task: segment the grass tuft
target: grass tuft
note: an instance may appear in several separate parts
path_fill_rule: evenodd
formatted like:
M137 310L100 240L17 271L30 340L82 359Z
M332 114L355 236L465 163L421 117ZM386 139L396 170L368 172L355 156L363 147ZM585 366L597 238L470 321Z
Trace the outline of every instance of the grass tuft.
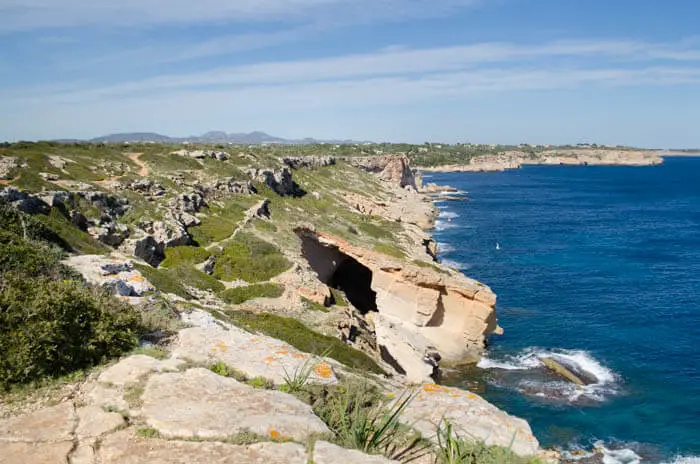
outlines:
M284 292L284 286L272 283L265 283L263 284L255 284L228 289L220 293L219 295L221 299L230 304L240 304L251 299L258 298L276 298L281 297Z

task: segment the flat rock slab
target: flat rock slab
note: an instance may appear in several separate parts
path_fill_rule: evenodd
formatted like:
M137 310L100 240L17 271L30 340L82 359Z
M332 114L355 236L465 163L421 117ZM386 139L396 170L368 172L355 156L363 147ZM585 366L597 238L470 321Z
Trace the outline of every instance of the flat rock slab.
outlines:
M153 372L176 371L180 365L184 364L184 361L176 359L159 360L149 356L143 355L133 355L122 360L102 372L98 378L99 382L121 387L140 382L144 377Z
M98 453L98 459L101 464L191 464L195 463L206 464L307 464L307 454L303 446L293 443L262 443L244 446L212 442L195 442L155 439L147 439L135 437L128 432L119 432L109 436L103 441Z
M308 461L317 464L384 464L399 463L399 461L390 460L383 456L379 455L369 455L357 450L353 450L345 449L333 444L323 441L315 442L312 459Z
M405 410L402 419L405 423L410 424L427 438L434 439L438 427L444 417L452 423L453 427L460 438L481 440L487 444L508 447L515 453L523 456L536 455L539 449L539 443L533 435L529 425L525 420L512 416L494 406L475 394L463 390L432 384L423 384L417 394Z
M76 434L80 440L88 438L95 438L112 431L124 425L125 421L122 415L114 412L105 412L101 407L95 406L88 406L77 410L79 420Z
M47 443L45 442L35 443L15 442L11 443L7 442L0 442L0 463L5 464L63 464L67 462L67 457L75 444L71 441L64 441L62 442Z
M167 437L228 438L247 431L275 439L291 438L300 441L315 433L329 433L328 427L312 412L311 407L290 395L278 391L256 389L233 379L220 376L206 369L198 368L181 373L154 374L148 381L141 399L143 403L141 413L146 423Z
M56 442L72 440L73 430L76 424L74 407L71 402L65 402L58 405L0 421L0 446L4 446L2 442Z
M194 327L181 330L178 339L173 346L173 357L192 359L194 361L211 363L220 361L237 369L252 377L261 376L279 385L284 383L285 374L293 375L295 371L302 369L305 363L309 362L310 354L298 351L288 344L270 337L252 334L236 327L231 327L227 330L221 327L211 328ZM338 380L329 362L322 361L317 364L308 381L315 383L336 384Z

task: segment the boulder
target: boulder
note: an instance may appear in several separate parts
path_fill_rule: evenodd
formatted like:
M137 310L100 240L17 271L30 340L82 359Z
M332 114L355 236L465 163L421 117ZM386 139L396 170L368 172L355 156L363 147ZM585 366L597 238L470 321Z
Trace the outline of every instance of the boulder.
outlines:
M135 384L147 375L156 372L161 372L176 371L185 361L174 359L159 360L149 356L143 355L133 355L121 360L103 371L98 378L98 382L115 386L122 387Z
M56 442L72 440L72 436L75 419L74 405L70 402L64 402L57 405L7 419L0 420L0 447L9 442Z
M152 237L161 249L172 247L187 245L191 244L191 238L188 234L186 229L183 225L173 218L170 218L163 221L155 221L153 224L153 232Z
M156 374L149 377L142 397L142 417L148 425L166 437L225 439L246 431L276 439L293 439L299 441L307 440L311 435L329 433L325 424L313 414L311 407L292 396L275 390L256 389L232 378L220 376L207 369L195 368L184 372Z
M52 173L40 172L39 175L41 178L47 181L54 181L59 180L59 176L56 174Z
M464 390L432 384L424 384L419 388L415 397L408 405L401 417L402 421L416 429L426 438L436 442L436 430L444 418L451 423L457 436L466 439L475 439L483 441L488 445L496 445L509 448L518 455L527 456L537 455L539 448L539 443L532 433L529 424L524 420L510 415L494 406L479 396Z
M129 228L125 225L114 222L109 222L97 227L89 227L87 230L89 234L104 244L114 247L120 246L129 236Z
M164 247L152 236L148 235L138 239L126 239L119 249L126 254L134 256L144 261L155 268L165 259L164 252Z
M243 194L248 195L258 193L251 181L244 181L236 180L231 177L222 179L217 179L206 186L208 191L216 191L237 194Z

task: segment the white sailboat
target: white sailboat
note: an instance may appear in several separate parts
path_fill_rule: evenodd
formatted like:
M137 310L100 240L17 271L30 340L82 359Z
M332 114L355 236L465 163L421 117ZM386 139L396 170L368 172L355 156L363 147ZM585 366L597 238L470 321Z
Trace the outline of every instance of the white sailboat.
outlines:
M500 250L500 245L497 241L496 244L496 250Z

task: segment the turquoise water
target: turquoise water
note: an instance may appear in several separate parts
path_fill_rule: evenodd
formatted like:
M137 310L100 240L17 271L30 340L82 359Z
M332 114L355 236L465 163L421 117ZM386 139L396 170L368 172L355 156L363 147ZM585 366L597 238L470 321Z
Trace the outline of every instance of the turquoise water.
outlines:
M466 191L471 202L437 202L442 211L434 236L443 247L440 258L492 287L497 294L499 322L506 334L491 338L488 355L478 369L449 373L445 382L477 388L493 403L528 420L542 445L568 448L602 441L608 446L630 448L648 462L670 461L680 456L700 456L700 158L668 158L663 165L655 167L530 167L502 173L450 173L429 175L425 182L447 184ZM582 391L549 376L537 358L543 355L557 358L593 382Z

